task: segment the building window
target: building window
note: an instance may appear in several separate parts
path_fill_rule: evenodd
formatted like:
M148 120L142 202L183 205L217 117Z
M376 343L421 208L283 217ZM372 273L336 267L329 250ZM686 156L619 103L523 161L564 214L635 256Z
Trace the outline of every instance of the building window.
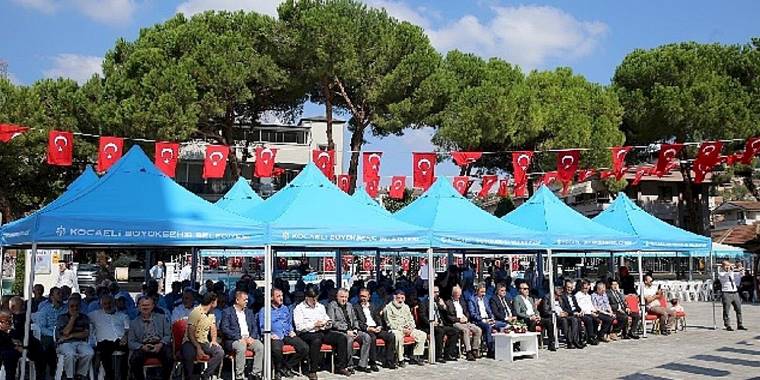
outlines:
M286 143L301 144L306 144L306 131L279 131L262 129L264 130L256 131L250 135L254 142Z

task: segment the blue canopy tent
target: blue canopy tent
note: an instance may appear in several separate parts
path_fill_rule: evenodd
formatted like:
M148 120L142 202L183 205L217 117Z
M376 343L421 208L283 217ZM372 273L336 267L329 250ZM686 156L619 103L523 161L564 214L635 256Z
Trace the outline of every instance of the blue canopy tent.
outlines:
M248 182L244 177L240 177L230 190L214 204L219 207L228 211L243 215L263 202L263 200L251 187Z
M365 205L353 199L330 182L313 163L309 163L292 181L261 204L245 213L247 217L267 223L269 231L269 246L265 247L268 251L265 255L265 294L271 291L271 281L273 265L272 249L304 248L337 249L336 263L341 263L341 249L379 248L384 249L423 249L429 247L428 235L424 229L396 220L378 207ZM271 379L270 367L271 351L269 336L265 332L265 379ZM271 317L270 298L265 296L264 311L265 331L269 331L271 326ZM339 269L335 275L340 285L341 274Z
M73 195L56 202L26 218L2 229L2 235L8 245L33 248L31 257L36 257L37 245L59 247L82 246L125 246L142 247L163 246L260 247L266 243L264 225L225 211L205 201L182 187L158 170L151 161L138 146L134 146L101 179ZM34 260L30 260L27 285L30 293L33 282ZM27 324L24 345L28 344L31 303L27 308Z
M587 218L567 205L543 184L527 201L501 219L516 225L546 234L548 241L547 257L549 276L549 288L552 300L554 296L554 275L552 255L552 250L573 251L615 251L634 250L639 247L639 242L635 237L603 226Z

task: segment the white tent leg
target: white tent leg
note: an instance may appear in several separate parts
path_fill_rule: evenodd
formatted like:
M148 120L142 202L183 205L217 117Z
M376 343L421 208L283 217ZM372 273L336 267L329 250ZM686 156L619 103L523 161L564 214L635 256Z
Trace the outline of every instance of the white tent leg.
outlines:
M273 263L272 258L273 253L271 245L265 246L264 259L264 279L265 283L264 306L264 329L263 333L264 345L264 370L263 374L264 380L272 380L272 367L271 344L271 298L273 281L272 276Z
M643 328L643 337L646 337L647 332L646 329L646 322L645 318L646 316L644 295L643 294L644 281L643 279L644 277L642 261L642 255L641 251L638 251L637 254L638 267L639 277L639 287L640 309L640 318Z
M428 304L429 310L427 318L429 322L430 330L429 359L429 363L435 363L436 354L435 349L435 333L434 324L435 320L434 307L434 283L435 269L433 265L433 249L428 247L427 251L428 269L428 298L429 296Z
M717 330L716 311L715 296L710 291L711 296L712 308L713 330ZM710 253L710 264L711 278L714 284L715 280L715 260L714 255L711 244Z
M554 340L553 344L556 349L559 345L558 343L558 339L557 322L556 315L553 311L554 305L553 303L555 299L554 280L554 273L552 255L552 250L547 248L547 270L549 273L549 290L550 302L553 302L550 306L552 311L552 325Z
M26 347L28 347L31 333L30 327L31 329L32 292L34 280L34 269L36 262L37 244L33 242L32 247L31 254L25 257L25 280L26 288L28 293L26 310L25 315L25 327L23 343L24 348L22 354L20 377L22 379L26 379L26 366L28 351Z

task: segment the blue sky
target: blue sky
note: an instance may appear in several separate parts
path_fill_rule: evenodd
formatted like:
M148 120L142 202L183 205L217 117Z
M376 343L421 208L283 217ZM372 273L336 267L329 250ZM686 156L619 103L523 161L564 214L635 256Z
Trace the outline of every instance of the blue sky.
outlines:
M686 41L734 43L747 43L752 36L760 36L760 24L756 21L760 10L760 2L750 0L723 2L705 0L650 2L594 1L589 0L524 2L485 0L365 0L370 5L384 8L395 17L421 25L426 31L435 47L442 52L456 48L486 56L499 56L528 70L568 66L595 82L608 83L616 66L629 51L639 48L650 48L667 43ZM98 70L100 59L118 38L134 39L141 28L165 21L178 11L188 14L210 9L244 9L275 15L278 0L0 0L0 58L8 63L8 70L15 83L29 84L40 78L66 76L82 81ZM385 151L382 172L387 175L411 174L411 151L431 150L430 131L411 131L402 138L393 137L380 140L368 136L368 149ZM440 164L439 175L452 175L455 171L452 164ZM321 108L311 105L304 110L308 115L321 114Z

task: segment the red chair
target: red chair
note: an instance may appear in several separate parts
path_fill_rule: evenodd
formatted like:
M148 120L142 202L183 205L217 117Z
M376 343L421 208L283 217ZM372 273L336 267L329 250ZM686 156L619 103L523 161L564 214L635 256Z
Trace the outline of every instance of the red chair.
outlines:
M327 344L322 344L320 348L320 352L324 354L328 354L330 355L331 373L335 373L334 359L334 355L333 348L331 345Z
M186 332L187 328L187 320L181 319L173 323L171 328L172 332L172 337L174 352L175 360L177 364L180 368L182 374L182 378L184 378L184 372L181 367L183 359L181 353L181 349ZM208 364L208 358L200 360L196 359L194 360L194 364L200 364L203 366L203 370L205 370ZM218 377L221 377L221 367L220 365Z
M675 314L674 332L678 330L680 325L681 332L685 329L686 312L681 311L676 311ZM661 307L668 309L669 307L667 300L663 297L660 297L659 299Z
M226 354L226 357L231 361L232 369L231 371L232 375L232 380L236 380L235 365L235 357L234 353L232 354ZM246 351L245 356L245 360L247 361L249 360L253 360L254 356L255 355L253 351L247 350ZM221 372L221 367L220 369L220 374Z

